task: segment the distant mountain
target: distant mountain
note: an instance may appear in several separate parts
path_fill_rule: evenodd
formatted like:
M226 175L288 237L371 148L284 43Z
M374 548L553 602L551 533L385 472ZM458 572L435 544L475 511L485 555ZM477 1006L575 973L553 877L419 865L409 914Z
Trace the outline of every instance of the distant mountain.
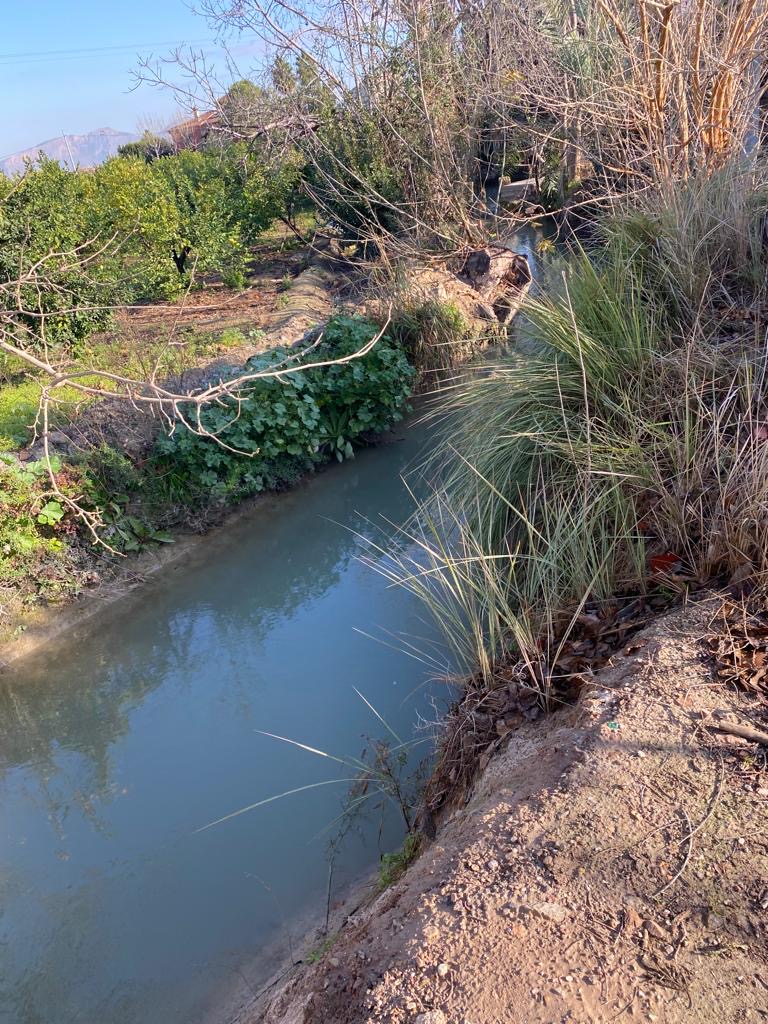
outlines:
M82 168L94 167L115 155L119 147L138 138L136 134L117 131L108 127L95 130L85 134L64 136L46 141L10 156L0 162L0 170L9 175L23 170L26 158L35 160L41 151L48 156L68 167L73 163Z

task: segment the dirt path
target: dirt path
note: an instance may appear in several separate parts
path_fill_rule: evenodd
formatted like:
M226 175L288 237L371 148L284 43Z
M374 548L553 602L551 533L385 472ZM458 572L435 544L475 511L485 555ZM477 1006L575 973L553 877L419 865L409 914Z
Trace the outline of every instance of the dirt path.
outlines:
M238 1018L238 1024L543 1024L623 1021L732 1022L768 1020L768 864L766 747L706 729L700 717L720 711L745 722L756 710L713 678L700 641L713 610L712 602L673 615L631 643L595 681L576 706L516 730L481 778L468 805L455 813L402 880L347 924L324 960L292 979L267 1005L254 1006Z
M245 289L231 289L216 281L208 282L204 289L190 292L175 304L149 303L145 306L135 307L120 316L119 331L139 336L143 334L154 335L160 330L167 330L170 324L206 332L267 326L271 314L283 294L290 290L293 278L300 273L308 258L308 248L284 252L268 252L251 264Z

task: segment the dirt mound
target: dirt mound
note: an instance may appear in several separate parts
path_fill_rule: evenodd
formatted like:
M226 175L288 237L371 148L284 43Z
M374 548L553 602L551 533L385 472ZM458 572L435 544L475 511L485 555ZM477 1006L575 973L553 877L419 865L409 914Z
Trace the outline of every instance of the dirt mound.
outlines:
M333 303L332 294L334 282L333 271L319 261L314 265L303 271L295 280L289 289L280 297L284 300L272 314L267 328L271 345L292 345L308 331L324 323L333 312Z
M757 706L716 681L700 640L715 609L710 601L671 616L636 639L600 673L575 706L516 729L480 779L467 806L455 812L403 879L349 921L322 961L291 980L266 1003L239 1016L239 1024L512 1024L630 1020L669 1022L737 1022L768 1018L767 882L768 866L766 748L704 726L713 717L754 722Z
M471 335L479 339L494 329L507 325L519 310L532 282L531 272L526 258L499 244L490 244L484 248L468 251L453 268L436 264L402 266L393 284L389 284L384 295L366 299L358 310L381 321L388 310L407 309L430 304L451 305L459 312ZM472 352L462 355L465 360Z

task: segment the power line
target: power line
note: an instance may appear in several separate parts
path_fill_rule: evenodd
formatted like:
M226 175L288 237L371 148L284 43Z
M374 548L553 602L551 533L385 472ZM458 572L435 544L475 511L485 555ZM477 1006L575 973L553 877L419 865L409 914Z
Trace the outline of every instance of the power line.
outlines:
M115 56L158 47L209 45L216 42L213 38L187 41L165 41L150 43L136 43L84 48L78 48L44 51L33 51L10 53L0 53L0 66L8 66L22 64L43 63L66 60L80 60L103 56Z
M143 48L159 46L184 45L192 45L213 42L212 38L199 40L181 40L135 43L124 43L107 46L102 45L94 47L83 47L48 50L17 51L6 53L0 53L0 59L60 55L60 54L81 53L128 48Z

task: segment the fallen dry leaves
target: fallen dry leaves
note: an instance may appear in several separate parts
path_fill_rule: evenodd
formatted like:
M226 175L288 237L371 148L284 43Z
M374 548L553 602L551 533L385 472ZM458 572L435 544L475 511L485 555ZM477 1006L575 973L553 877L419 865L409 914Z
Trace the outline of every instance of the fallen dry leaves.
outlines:
M708 645L716 660L718 678L756 697L768 698L768 599L762 595L752 595L738 599L725 598L710 625Z

